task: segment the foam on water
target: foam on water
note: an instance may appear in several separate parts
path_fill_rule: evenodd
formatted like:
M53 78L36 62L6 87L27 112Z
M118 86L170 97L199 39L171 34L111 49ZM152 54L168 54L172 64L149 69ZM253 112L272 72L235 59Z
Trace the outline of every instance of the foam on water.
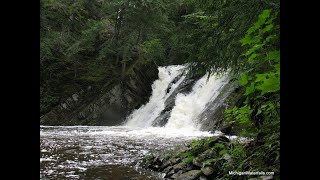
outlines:
M178 132L182 131L188 134L192 131L199 131L200 125L197 121L198 116L202 113L208 103L214 100L219 94L222 87L228 83L228 76L226 75L219 76L211 75L208 79L208 75L204 76L197 81L193 87L191 92L187 94L178 93L175 99L175 105L171 111L167 124L165 125L165 129L160 130L158 129L151 129L157 132L164 131L168 133L176 131L180 129ZM185 66L179 66L173 66L159 67L159 79L154 82L152 86L152 95L147 103L136 110L128 117L124 125L130 127L139 127L148 128L152 126L152 122L160 115L161 111L165 109L165 102L168 98L185 78L183 74L177 82L173 84L168 92L169 85L174 79L180 75Z
M61 127L51 127L41 126L40 131L40 173L46 177L51 178L66 178L65 172L71 172L75 171L75 175L82 175L90 169L103 166L113 166L117 165L126 166L134 166L148 153L152 151L160 151L173 148L175 146L184 144L192 140L206 137L214 135L207 132L199 132L178 131L175 129L166 129L157 127L141 128L137 127L115 126L111 127L97 126L82 126L75 127L71 126Z
M125 124L126 126L137 127L151 127L153 121L160 115L161 111L165 108L164 104L166 100L178 86L183 80L184 80L185 76L181 76L181 77L177 82L172 85L168 93L166 88L169 88L170 83L178 76L182 74L185 66L180 65L176 65L172 66L160 67L158 68L159 72L158 75L159 79L155 81L152 85L152 94L147 104L143 105L139 109L135 110L132 114L128 116Z
M165 128L169 128L184 129L187 131L196 131L200 129L200 125L197 121L197 117L202 113L208 103L214 100L219 94L221 88L228 82L228 78L226 75L219 77L213 75L209 77L206 75L196 82L192 90L189 94L178 94L175 101L175 105L170 115L168 122L165 126Z

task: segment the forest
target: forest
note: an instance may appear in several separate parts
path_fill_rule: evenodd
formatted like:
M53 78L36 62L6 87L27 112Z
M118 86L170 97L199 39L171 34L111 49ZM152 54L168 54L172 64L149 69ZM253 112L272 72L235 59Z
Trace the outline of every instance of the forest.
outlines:
M86 89L90 86L97 91L106 85L110 86L123 81L133 68L139 68L140 64L153 64L157 66L180 65L187 65L189 76L209 74L219 74L227 72L238 82L240 88L239 92L244 99L235 106L225 110L225 119L229 124L238 129L241 136L251 137L255 140L247 146L216 143L213 147L219 150L217 156L221 157L227 152L235 161L216 161L220 168L215 177L225 178L229 170L257 170L272 171L280 175L280 0L104 0L40 0L40 114L44 115L72 95L82 89ZM182 156L190 162L199 154L209 148L212 139L195 141L190 146L192 150Z

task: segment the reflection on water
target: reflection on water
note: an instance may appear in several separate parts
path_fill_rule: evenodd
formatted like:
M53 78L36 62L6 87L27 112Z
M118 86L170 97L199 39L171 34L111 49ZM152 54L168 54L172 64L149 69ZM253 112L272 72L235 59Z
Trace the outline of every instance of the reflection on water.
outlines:
M156 128L150 128L144 129L121 126L108 127L90 126L57 127L41 126L40 129L40 179L110 179L115 180L134 179L138 180L155 179L161 179L161 174L157 174L145 171L139 167L139 163L144 155L151 151L157 151L172 148L177 145L186 143L190 140L213 135L207 132L193 132L174 129Z

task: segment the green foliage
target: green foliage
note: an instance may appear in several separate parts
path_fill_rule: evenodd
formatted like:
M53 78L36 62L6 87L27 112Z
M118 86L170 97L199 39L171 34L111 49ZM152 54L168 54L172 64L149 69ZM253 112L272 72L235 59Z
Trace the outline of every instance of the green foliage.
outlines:
M189 164L192 163L193 160L195 155L194 156L193 151L186 151L188 152L183 152L178 154L178 156L182 158L182 161Z
M164 63L165 50L162 44L160 39L154 39L146 41L142 44L142 50L144 54L146 57L146 59L151 60L155 62L160 65Z
M214 137L210 137L210 138L195 140L194 139L190 145L191 151L193 155L197 155L209 148L213 146L215 144L216 140L216 138Z
M246 52L241 55L245 58L242 65L242 74L239 80L239 85L246 87L246 90L244 94L247 98L244 105L240 108L236 107L232 109L226 110L226 119L231 123L236 123L240 124L247 123L252 126L260 127L263 122L267 119L272 119L276 120L280 116L272 112L277 112L279 107L274 106L277 104L279 105L280 77L280 53L278 43L278 31L279 27L275 21L279 15L269 10L264 10L261 15L259 15L258 20L253 26L249 28L244 38L241 39L242 46L246 46L247 48Z
M245 36L242 41L245 43L249 44L259 40L259 37L252 36L252 33L258 29L265 23L270 23L260 31L265 33L270 31L274 28L269 19L270 10L262 13L257 23L252 26L256 17L264 9L273 9L277 11L280 3L277 1L273 2L265 1L258 3L254 0L229 0L227 1L201 1L201 4L197 1L188 1L185 3L191 7L190 3L196 7L192 11L181 17L184 17L183 24L187 35L182 37L183 38L182 43L187 44L188 56L187 62L191 63L190 67L191 73L198 73L202 71L213 73L223 72L231 68L236 73L242 62L239 62L239 57L245 48L239 44L239 39ZM248 51L248 55L261 48L262 44L257 44L249 53ZM252 60L258 57L258 54L254 54L249 58ZM245 33L250 27L249 34L245 35Z
M189 156L185 158L184 157L183 162L190 164L191 164L194 158L194 156Z
M57 104L59 101L58 97L54 96L52 92L48 91L46 91L46 89L40 87L40 113L44 113L49 111L51 106L57 105Z
M221 143L217 143L217 145L216 143L214 147L215 149L218 153L218 154L222 155L226 153L227 153L227 151L225 145Z
M244 146L240 144L234 144L234 145L229 151L230 154L233 159L237 159L242 160L246 155L246 151Z
M240 108L236 107L232 108L234 109L227 109L226 112L226 119L231 123L239 122L241 124L248 123L250 120L251 115L253 111L249 106L244 106Z
M100 88L106 83L113 81L122 81L134 66L144 63L153 61L160 65L165 63L166 49L169 43L164 39L169 39L170 33L167 7L175 4L160 0L153 1L139 0L134 1L124 0L117 0L103 1L95 0L91 1L83 0L76 1L60 0L40 0L40 80L41 88L51 92L54 96L40 93L41 99L41 114L42 114L53 108L57 103L57 99L62 100L81 89L86 89L89 85Z
M235 146L230 153L233 158L238 157L239 161L234 162L238 169L245 168L253 170L279 171L280 147L279 131L280 121L280 58L279 35L279 12L270 10L264 10L258 18L258 21L253 26L249 28L244 38L240 40L243 47L246 47L246 51L240 56L244 59L241 62L239 84L247 89L244 94L246 101L239 107L235 107L226 110L226 118L230 123L243 128L242 134L249 135L254 132L256 144L245 151L241 146ZM244 160L246 153L248 157ZM245 124L247 126L241 126Z
M225 149L225 148L224 144L220 143L216 143L214 147L216 150L220 152L221 151Z

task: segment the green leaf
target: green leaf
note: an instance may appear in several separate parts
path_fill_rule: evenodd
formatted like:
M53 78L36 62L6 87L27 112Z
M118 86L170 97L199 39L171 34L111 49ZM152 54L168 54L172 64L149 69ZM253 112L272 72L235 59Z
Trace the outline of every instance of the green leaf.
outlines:
M264 19L265 19L270 16L271 10L267 10L269 9L265 10L264 10L260 16L259 14L259 18Z
M274 28L273 24L269 24L271 25L267 25L266 27L262 29L260 33L263 34L271 30L272 30L273 26Z
M257 44L255 45L251 48L245 53L245 56L248 56L254 52L260 49L265 45L263 44Z
M257 56L257 54L255 52L253 55L252 53L248 59L249 62L256 58Z
M252 37L250 35L246 34L245 37L240 40L240 42L242 43L242 47L243 46L250 43L252 39Z
M272 51L267 54L267 59L269 60L273 60L277 62L281 61L280 60L280 51Z
M239 82L241 86L245 86L248 82L248 77L246 73L243 73Z
M269 73L267 74L257 74L257 79L254 81L260 83L255 87L259 90L261 90L261 94L264 95L266 93L272 92L276 92L280 90L280 78L276 76L279 74L275 73Z
M255 91L254 83L250 83L252 84L248 87L247 87L244 95L247 96L251 94Z

